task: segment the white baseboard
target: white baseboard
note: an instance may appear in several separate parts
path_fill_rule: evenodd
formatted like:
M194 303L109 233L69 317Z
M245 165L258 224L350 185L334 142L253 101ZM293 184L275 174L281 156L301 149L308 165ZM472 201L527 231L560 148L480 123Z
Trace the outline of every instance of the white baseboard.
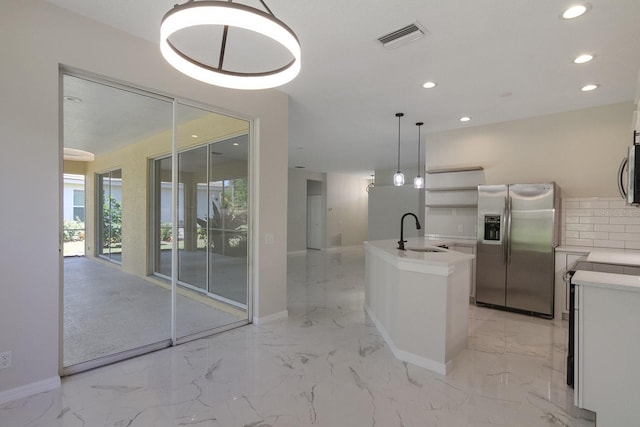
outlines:
M303 255L307 253L307 252L306 248L305 250L292 251L288 252L287 251L287 255Z
M365 303L364 308L367 313L386 342L389 346L394 356L398 359L426 369L444 375L453 368L451 360L447 363L443 363L414 354L397 348L393 341L385 329L375 316L368 306Z
M261 325L270 322L286 318L288 317L288 312L289 311L285 310L284 311L261 317L253 317L253 323L257 325Z
M32 383L4 391L0 393L0 405L37 394L49 391L60 387L61 383L59 375L48 379Z

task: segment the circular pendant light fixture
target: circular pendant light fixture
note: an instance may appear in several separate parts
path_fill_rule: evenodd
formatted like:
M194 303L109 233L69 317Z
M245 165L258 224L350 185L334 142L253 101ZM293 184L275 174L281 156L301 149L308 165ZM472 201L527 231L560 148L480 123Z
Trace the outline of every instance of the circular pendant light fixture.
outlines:
M396 113L395 116L398 117L398 167L396 172L393 177L393 182L395 186L403 186L405 181L404 174L400 170L400 119L405 115L402 113Z
M160 50L166 61L179 71L199 81L218 86L236 89L265 89L280 86L294 79L301 69L301 48L296 35L288 26L274 16L263 0L260 0L267 12L248 6L227 1L196 1L190 0L186 3L174 6L162 19L160 31ZM238 28L254 32L275 41L283 47L293 56L293 60L281 67L267 71L255 72L240 72L225 69L223 65L228 31L232 27ZM170 40L171 36L181 30L204 25L224 27L218 64L217 68L199 61L177 48Z
M420 130L421 126L425 123L421 122L417 122L416 125L418 128L418 170L417 175L414 179L413 185L415 189L420 189L424 188L425 181L424 177L421 176L420 163L420 151L421 145Z

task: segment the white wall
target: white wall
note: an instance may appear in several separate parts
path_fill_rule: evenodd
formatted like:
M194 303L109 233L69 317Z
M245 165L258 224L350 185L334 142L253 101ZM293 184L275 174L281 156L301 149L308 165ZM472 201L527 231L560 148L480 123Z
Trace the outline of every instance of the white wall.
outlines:
M336 247L358 245L363 243L367 238L368 212L368 198L366 190L369 180L360 177L341 174L327 174L327 237L328 247Z
M0 15L0 34L3 62L0 68L0 142L4 150L0 160L0 195L21 200L20 204L0 204L0 221L11 226L2 227L0 237L3 242L12 242L0 259L0 269L3 273L0 302L0 351L13 351L13 367L0 371L0 397L32 385L31 392L52 384L50 380L58 377L61 300L60 287L59 227L61 186L59 64L77 68L135 85L188 98L257 119L259 145L259 215L256 222L256 269L257 275L255 316L262 317L284 312L286 308L286 186L272 184L287 182L287 129L288 101L286 95L278 91L234 91L217 88L196 82L172 69L160 55L158 46L58 8L41 0L22 0L5 7ZM15 181L25 184L19 189L14 186Z
M426 159L427 169L455 166L483 166L487 184L496 184L553 181L561 187L562 197L613 197L618 195L616 176L621 159L625 156L627 146L632 143L632 115L635 108L631 102L488 125L426 135Z

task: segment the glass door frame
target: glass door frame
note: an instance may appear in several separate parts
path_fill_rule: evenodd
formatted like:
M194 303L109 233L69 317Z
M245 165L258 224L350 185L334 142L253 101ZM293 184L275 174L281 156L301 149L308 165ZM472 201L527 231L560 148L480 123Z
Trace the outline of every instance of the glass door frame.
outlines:
M60 376L70 375L103 366L151 352L209 336L252 323L253 315L254 284L256 279L254 266L257 261L257 223L258 213L259 175L257 126L260 122L253 117L233 112L155 90L144 89L131 84L123 83L85 71L61 65L59 69L59 86L60 134L59 147L60 165L59 194L60 206L63 206L63 194L62 187L64 171L63 164L64 134L63 93L64 86L63 81L64 76L75 77L118 89L156 98L171 102L173 110L171 125L172 131L172 180L171 191L172 203L171 310L170 334L164 340L108 355L67 367L63 367L64 333L64 255L59 250L60 280L59 362ZM178 105L190 106L237 119L246 121L248 125L249 148L247 170L249 187L248 203L247 300L246 319L217 327L210 328L201 332L182 337L176 336L176 315L178 260L178 181L177 116ZM148 247L146 256L148 266L147 270L151 270L151 260L153 248ZM147 184L148 203L151 204L153 199L150 180ZM58 213L60 230L63 230L63 214L61 208ZM155 238L150 237L154 234L149 234L147 245L152 244ZM98 211L96 206L95 218L96 230ZM62 232L60 232L60 246L62 248ZM146 161L155 160L149 156ZM99 179L97 174L93 179Z

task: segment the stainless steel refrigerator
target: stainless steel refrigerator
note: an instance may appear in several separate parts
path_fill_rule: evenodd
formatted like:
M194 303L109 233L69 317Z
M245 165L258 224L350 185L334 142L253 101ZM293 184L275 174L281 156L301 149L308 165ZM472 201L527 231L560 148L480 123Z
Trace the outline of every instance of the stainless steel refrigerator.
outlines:
M515 310L531 314L552 318L554 310L554 249L558 244L559 208L559 189L554 182L535 184L487 185L478 185L478 232L476 269L476 303L496 307Z

